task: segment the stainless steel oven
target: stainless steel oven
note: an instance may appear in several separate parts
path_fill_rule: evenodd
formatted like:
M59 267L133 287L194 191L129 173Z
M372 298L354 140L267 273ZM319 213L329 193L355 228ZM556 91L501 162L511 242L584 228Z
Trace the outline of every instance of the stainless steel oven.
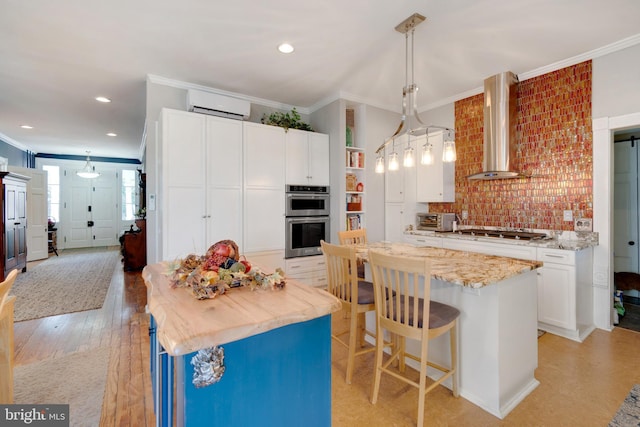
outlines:
M290 258L322 254L320 244L321 240L328 241L330 235L329 204L329 186L304 186L294 185L286 187L286 215L285 258Z
M329 237L330 221L328 216L319 216L315 217L286 217L286 235L285 258L290 258L317 255L322 255L320 244L321 240L328 241Z

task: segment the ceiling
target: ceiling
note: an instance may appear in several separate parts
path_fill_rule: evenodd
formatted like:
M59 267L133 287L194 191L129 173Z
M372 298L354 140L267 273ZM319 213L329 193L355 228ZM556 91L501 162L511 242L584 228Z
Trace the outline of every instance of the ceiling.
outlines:
M464 97L480 89L485 77L508 70L523 76L570 58L587 59L605 47L623 46L640 42L638 26L639 0L414 0L377 1L353 0L348 1L252 0L217 1L205 0L111 0L106 2L31 0L1 0L0 31L0 138L37 153L83 155L89 149L92 156L140 158L145 118L145 81L149 74L297 107L301 111L311 111L340 96L399 112L405 76L405 39L394 27L416 11L428 18L415 29L415 81L420 88L418 103L423 109ZM284 40L293 44L296 50L290 56L279 53L275 47ZM93 99L100 94L113 100L103 105ZM32 125L33 129L21 129L22 124ZM117 133L116 137L105 136L107 132Z

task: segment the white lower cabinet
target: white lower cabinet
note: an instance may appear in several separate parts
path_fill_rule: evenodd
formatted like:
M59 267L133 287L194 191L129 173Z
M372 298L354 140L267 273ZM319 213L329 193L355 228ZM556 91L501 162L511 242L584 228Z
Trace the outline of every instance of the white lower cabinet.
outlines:
M536 247L504 243L497 243L481 241L460 239L443 238L443 242L442 247L446 249L450 249L466 251L506 257L530 260L536 260Z
M434 236L410 235L404 235L404 242L412 244L416 246L431 247L435 247L442 248L443 244L443 238Z
M592 248L576 251L542 248L538 248L537 259L545 264L538 271L538 318L539 328L570 339L581 342L593 331L593 303L591 278L592 274Z
M515 258L542 261L544 266L537 270L538 278L537 284L538 290L537 306L538 310L538 328L581 343L595 328L593 321L592 248L588 248L577 251L546 248L524 245L449 238L442 238L442 248Z
M285 270L284 251L266 251L262 252L248 252L243 254L252 265L260 269L267 274L273 273L278 268Z
M326 288L327 284L326 269L325 259L323 255L315 256L291 258L286 260L286 276L289 278L294 279L304 284L315 287Z

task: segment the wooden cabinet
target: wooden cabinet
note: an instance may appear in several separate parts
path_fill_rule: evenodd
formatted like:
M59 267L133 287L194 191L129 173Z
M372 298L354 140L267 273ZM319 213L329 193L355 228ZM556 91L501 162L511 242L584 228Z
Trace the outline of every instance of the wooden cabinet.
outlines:
M2 195L3 217L2 225L3 229L0 235L3 241L1 246L3 253L0 258L2 261L2 280L12 269L19 269L26 272L27 256L27 242L26 238L27 218L27 185L28 177L8 172L0 172L0 181L3 190L1 194Z
M124 233L121 237L121 252L123 256L123 269L126 271L134 271L141 270L147 264L146 251L146 221L143 219L137 219L136 221L137 230L133 229Z
M286 185L317 185L328 186L330 182L329 175L329 136L325 134L290 129L286 133Z
M436 132L417 139L417 146L416 153L422 153L422 149L426 141L433 146L434 164L430 165L424 165L417 161L417 171L416 202L455 202L455 162L448 162L446 163L442 161L443 145L443 132Z
M158 217L161 243L159 259L170 260L185 256L190 253L203 254L211 244L223 239L232 239L241 245L242 237L242 122L163 108L161 115L161 145L159 157L159 181L158 202L160 206Z
M593 293L591 281L592 269L592 249L588 248L578 251L572 251L543 248L538 248L538 260L544 263L543 267L538 270L538 316L539 328L558 335L580 342L594 329L593 322Z

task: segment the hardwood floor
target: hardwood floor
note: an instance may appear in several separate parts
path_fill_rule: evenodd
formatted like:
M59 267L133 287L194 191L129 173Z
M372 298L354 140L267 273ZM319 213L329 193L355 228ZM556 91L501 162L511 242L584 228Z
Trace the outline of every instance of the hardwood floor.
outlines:
M541 384L502 421L462 398L454 399L449 390L440 387L427 396L426 418L428 425L457 426L606 426L633 385L640 382L640 371L637 366L640 352L640 333L616 327L612 332L597 330L583 343L578 343L546 333L539 340L539 366L535 374ZM127 273L117 266L105 303L101 309L15 323L16 366L106 345L111 349L107 383L102 408L101 426L151 426L155 423L149 368L148 316L145 312L146 289L139 273ZM417 390L383 376L380 396L376 405L369 404L372 356L357 357L353 384L345 385L346 351L340 346L333 346L333 426L410 426L416 424ZM335 323L346 321L339 312L334 318Z
M16 366L103 346L110 348L110 354L107 381L102 409L101 426L154 426L155 422L149 370L149 338L148 334L149 318L145 312L146 296L146 288L139 273L125 273L119 264L115 269L111 285L102 309L67 314L15 323L15 362Z

